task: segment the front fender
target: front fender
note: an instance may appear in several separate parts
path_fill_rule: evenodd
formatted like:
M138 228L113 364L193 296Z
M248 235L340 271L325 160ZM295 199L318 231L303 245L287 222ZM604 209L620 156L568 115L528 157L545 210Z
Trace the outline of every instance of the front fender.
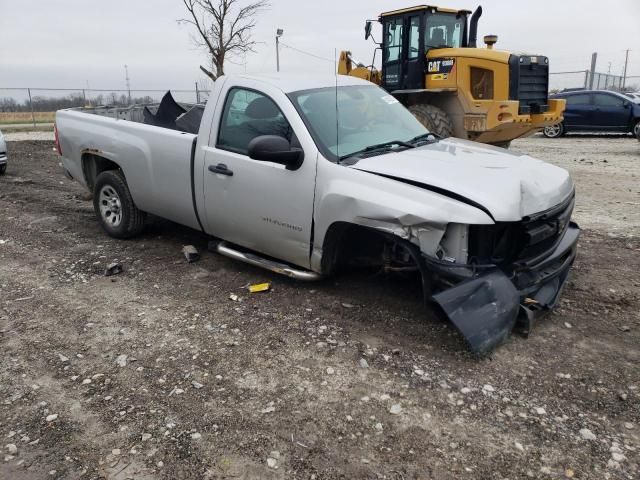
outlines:
M424 247L425 241L437 246L449 223L474 224L493 224L488 214L477 208L441 194L377 175L324 161L318 163L318 173L317 188L314 209L314 233L311 265L314 270L319 271L322 261L322 249L327 231L337 221L375 229L387 233L395 235L416 245Z

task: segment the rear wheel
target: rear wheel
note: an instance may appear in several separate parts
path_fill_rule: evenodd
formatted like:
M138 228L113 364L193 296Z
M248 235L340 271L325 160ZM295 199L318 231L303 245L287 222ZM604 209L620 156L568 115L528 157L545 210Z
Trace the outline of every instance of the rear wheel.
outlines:
M565 126L561 123L558 124L546 127L543 130L543 135L548 138L557 138L563 135L565 131L564 127Z
M129 190L123 174L120 170L111 170L100 173L96 180L93 199L94 209L99 220L106 233L115 238L130 238L140 233L144 227L145 213L136 207Z
M415 116L417 120L431 132L443 138L453 136L453 125L447 113L435 106L427 104L417 104L409 107L409 111Z
M0 175L4 175L6 171L7 167L7 164L3 164L1 165L0 166Z

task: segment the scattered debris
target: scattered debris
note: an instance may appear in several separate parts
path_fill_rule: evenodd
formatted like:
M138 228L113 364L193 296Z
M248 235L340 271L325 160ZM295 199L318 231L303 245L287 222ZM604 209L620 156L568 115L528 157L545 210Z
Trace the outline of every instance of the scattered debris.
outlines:
M5 447L9 454L12 455L16 455L18 451L17 446L14 444L7 444Z
M197 261L200 259L200 255L197 249L192 245L186 245L185 247L184 245L182 251L186 259L189 263L192 263Z
M48 422L52 422L58 419L58 414L51 414L46 417L46 421Z
M191 434L191 439L196 440L198 440L202 438L202 437L201 433L196 432Z
M238 296L238 295L232 293L232 294L229 295L229 299L233 301L237 302L241 299Z
M392 414L396 415L401 413L402 411L402 406L398 403L391 405L390 409L389 407L389 412Z
M203 388L204 385L194 380L191 382L192 386L196 389L200 389Z
M592 441L597 439L596 435L592 433L589 429L583 428L584 429L580 429L579 433L581 437L585 440L587 440Z
M487 384L483 386L482 390L490 393L495 391L495 388L492 386L488 384Z
M120 367L126 367L127 363L128 356L125 354L121 354L116 358L115 363Z
M367 360L363 358L362 357L359 361L359 363L360 367L365 369L369 367Z
M248 288L250 293L255 293L269 291L271 287L270 283L266 282L264 283L254 284L249 286Z
M148 433L143 433L141 437L141 441L145 442L152 438L152 435Z
M106 267L106 268L104 272L104 276L107 277L119 274L123 272L123 269L122 264L115 262L110 264Z
M348 303L341 303L342 307L349 309L355 308L356 306L352 304Z

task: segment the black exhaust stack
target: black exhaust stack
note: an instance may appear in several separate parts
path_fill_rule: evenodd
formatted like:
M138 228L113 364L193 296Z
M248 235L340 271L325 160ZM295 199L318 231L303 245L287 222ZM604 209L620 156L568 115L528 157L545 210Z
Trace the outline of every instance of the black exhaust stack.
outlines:
M478 6L474 12L471 17L469 34L468 47L472 48L476 48L477 46L476 42L477 38L477 27L478 21L482 13L482 7Z

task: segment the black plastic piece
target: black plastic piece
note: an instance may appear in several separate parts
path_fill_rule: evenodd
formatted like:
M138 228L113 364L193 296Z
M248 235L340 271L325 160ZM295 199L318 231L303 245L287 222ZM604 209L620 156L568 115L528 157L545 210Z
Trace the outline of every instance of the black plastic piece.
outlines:
M187 111L176 102L172 96L169 90L163 97L155 114L154 115L146 106L143 111L144 123L160 127L177 130L176 119L181 115Z
M432 297L460 332L473 352L482 354L492 350L509 337L516 323L520 306L520 299L518 291L507 276L501 271L497 269L468 280L437 294Z
M179 116L175 122L177 127L179 130L187 133L198 134L202 118L204 111L204 105L196 105L189 110L185 113Z

